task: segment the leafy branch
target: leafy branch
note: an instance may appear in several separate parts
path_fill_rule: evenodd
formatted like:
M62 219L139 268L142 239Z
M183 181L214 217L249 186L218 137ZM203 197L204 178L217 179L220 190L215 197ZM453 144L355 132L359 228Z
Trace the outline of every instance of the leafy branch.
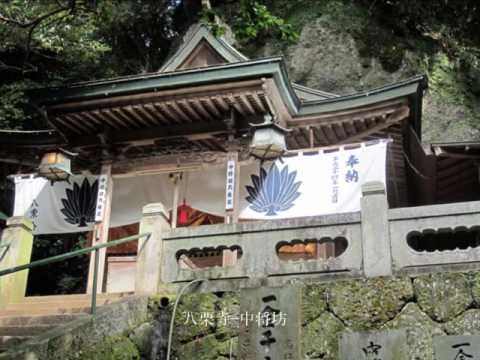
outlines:
M9 66L4 63L0 66L1 68L19 72L19 68L23 72L28 63L31 53L33 36L36 29L45 21L52 18L56 21L60 20L74 13L76 9L76 0L70 0L65 4L63 4L57 0L57 7L50 11L48 11L41 15L33 19L25 20L16 19L0 13L0 21L13 26L23 29L28 30L27 35L27 39L25 45L25 53L21 67ZM62 12L62 16L58 17Z
M271 13L266 6L255 0L241 0L239 13L235 20L233 28L240 41L248 42L250 40L271 36L278 37L289 43L293 43L297 41L299 36L297 32L295 32L292 26L283 19Z

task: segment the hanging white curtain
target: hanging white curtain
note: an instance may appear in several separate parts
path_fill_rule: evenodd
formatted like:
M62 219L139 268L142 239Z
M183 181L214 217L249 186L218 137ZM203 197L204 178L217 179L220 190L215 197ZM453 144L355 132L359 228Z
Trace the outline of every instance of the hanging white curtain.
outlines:
M362 144L357 148L347 150L342 147L337 150L310 155L300 153L296 156L284 158L266 166L261 170L257 167L242 168L241 205L240 219L280 219L360 211L361 184L371 181L380 181L385 184L386 153L387 141L371 145Z
M354 149L341 148L327 152L322 151L312 155L300 154L265 165L261 171L258 163L242 166L240 170L240 219L279 219L356 211L360 210L361 185L366 182L375 180L385 183L385 164L387 141L371 145L362 144ZM15 178L16 188L14 216L27 216L33 221L35 234L80 232L92 229L94 221L94 206L97 194L97 184L98 176L74 176L68 182L57 182L53 184L42 178L20 176ZM111 228L134 223L140 221L143 207L149 203L162 202L166 209L172 209L174 186L168 174L158 174L121 178L114 178L111 218ZM185 199L187 204L196 209L219 216L225 216L225 189L226 165L202 170L184 172L179 188L180 203Z

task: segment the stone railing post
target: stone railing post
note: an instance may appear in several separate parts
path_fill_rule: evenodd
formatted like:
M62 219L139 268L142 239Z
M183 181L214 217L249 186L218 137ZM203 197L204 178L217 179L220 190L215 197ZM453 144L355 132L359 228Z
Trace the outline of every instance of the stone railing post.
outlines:
M136 270L135 287L135 291L139 293L156 293L160 290L161 278L161 269L163 262L163 250L162 231L171 228L163 204L159 203L146 205L143 209L143 216L140 225L139 233L152 233L148 239L139 239L138 244Z
M366 277L388 276L392 275L392 265L391 250L388 219L388 203L384 184L380 182L368 182L362 186L361 213L362 240L364 272Z
M32 225L31 221L22 217L12 217L7 220L7 227L3 232L0 241L0 245L8 245L8 247L0 247L0 270L2 270L16 266L26 264L30 262L31 258L33 242ZM18 272L0 277L0 309L10 302L17 302L25 296L27 286L28 274L28 270Z

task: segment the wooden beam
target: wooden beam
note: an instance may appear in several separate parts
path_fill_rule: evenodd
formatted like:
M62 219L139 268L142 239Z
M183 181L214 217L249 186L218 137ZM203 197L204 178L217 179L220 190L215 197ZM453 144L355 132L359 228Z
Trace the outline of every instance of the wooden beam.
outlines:
M277 119L276 120L280 126L284 127L288 127L288 121L292 119L288 109L284 103L273 78L263 78L264 83L262 87L265 93L265 100L267 100L267 103L271 104L270 106L272 113L276 115Z
M266 112L266 110L258 96L256 92L252 93L247 94L247 98L249 99L256 109L259 112L263 114L267 113Z
M200 104L196 101L190 100L188 102L193 109L198 113L201 115L201 120L204 121L208 121L206 122L213 120L211 114Z
M181 123L177 116L172 110L170 106L168 106L168 103L154 103L153 105L162 112L162 113L167 115L169 119L172 123Z
M352 122L357 132L358 133L356 134L365 132L368 129L363 121L364 120L356 120Z
M75 113L67 115L63 116L69 121L80 127L82 127L83 130L96 132L97 129L91 122L80 117Z
M135 128L139 127L137 122L133 119L132 119L124 113L124 111L120 108L114 108L112 109L113 117L123 120L124 123L128 124L128 127L131 128Z
M464 171L474 166L475 166L472 162L466 161L462 161L460 160L457 165L452 165L450 166L437 171L437 177L440 178L449 177Z
M126 143L145 140L153 140L179 138L191 136L198 136L205 138L215 135L223 134L227 131L225 123L221 121L207 123L200 122L185 124L177 124L169 126L161 126L139 129L133 129L127 132L114 132L112 135L112 144ZM97 145L98 141L92 136L83 136L71 140L72 146L79 147Z
M345 125L345 129L347 134L347 137L352 136L354 136L356 134L356 130L352 123L347 121L344 125Z
M260 90L263 84L263 80L246 80L233 82L222 84L214 84L190 87L186 87L177 89L169 89L158 91L148 92L140 94L118 96L111 98L87 100L83 101L76 101L52 106L47 109L57 116L58 113L71 112L104 108L118 107L128 105L137 104L156 103L168 101L187 99L187 100L203 97L213 97L223 93L234 93L240 91L256 91Z
M178 102L179 107L183 108L189 115L190 117L190 122L194 122L191 120L192 118L196 121L202 121L202 119L201 117L196 110L192 107L188 101L184 100Z
M64 127L68 129L72 132L77 134L81 134L82 132L83 131L79 129L68 121L67 119L63 119L62 117L58 116L53 119L50 121L57 122L63 126Z
M229 95L225 100L228 104L230 108L234 108L237 112L243 116L247 116L247 114L243 107L236 101L233 95Z
M452 185L457 184L463 181L463 180L467 180L469 179L475 182L476 182L476 170L473 166L473 164L472 163L472 168L462 172L460 172L456 174L449 177L445 177L437 180L437 186L441 189L448 187Z
M223 95L225 96L215 96L211 98L212 102L216 104L224 113L226 113L230 111L230 106L227 100L226 100L228 97L228 95Z
M166 117L151 104L142 104L144 105L139 105L139 109L140 107L145 113L146 114L150 115L154 121L157 125L162 124L167 124L169 123Z
M321 126L319 126L314 128L316 133L318 133L317 139L318 138L321 145L327 145L331 143L329 141Z
M256 111L252 106L252 105L249 100L245 94L241 94L234 97L238 100L237 101L241 102L241 103L246 110L247 108L247 110L250 115L254 115L256 112Z
M361 108L357 108L348 110L331 112L322 114L298 117L288 121L288 126L299 126L314 125L341 122L347 121L352 122L356 120L361 120L368 117L370 118L384 115L388 115L396 111L408 103L408 99L400 99L376 104Z
M387 128L405 119L409 116L410 112L410 107L404 106L388 117L386 121L353 136L347 138L341 141L340 144L344 144L357 141L365 137L378 132Z
M183 121L188 122L192 122L192 120L180 107L177 103L176 101L166 102L167 106L169 106Z
M313 128L308 127L307 129L309 134L309 144L311 148L314 148L315 146L315 141L314 132Z
M145 105L135 105L134 107L133 105L133 109L146 119L149 123L149 126L154 125L154 126L158 126L159 125L159 121L152 116L149 111L146 110Z
M83 113L78 113L82 116L87 118L91 121L95 123L96 123L99 128L103 128L105 125L105 124L102 120L97 117L93 116L90 112L81 112Z
M216 107L209 98L201 98L199 101L207 110L208 111L213 114L215 118L221 118L222 116L221 112Z
M322 128L330 144L334 144L338 142L339 140L336 135L332 128L328 125L323 125Z
M104 120L110 127L114 128L118 128L118 126L128 129L130 128L130 124L119 118L109 110L105 109L103 110L98 111L94 111L91 113L96 114Z
M347 137L347 136L344 130L343 123L339 123L341 124L332 124L332 127L337 137L337 138L342 139Z
M180 186L182 177L180 173L174 173L173 176L174 187L173 200L172 213L170 223L171 221L171 228L174 229L177 227L177 215L179 202L179 198Z
M111 208L113 189L113 183L111 173L112 168L111 164L104 164L101 169L101 175L105 175L107 178L107 183L105 207L102 220L94 225L93 231L92 244L93 245L103 244L108 242L109 229L110 225ZM98 254L99 258L99 262L96 293L103 293L103 287L105 271L106 248L100 249ZM94 253L91 252L87 285L87 293L91 294L96 289L93 289L93 282L95 259Z
M138 122L142 124L147 126L151 126L151 123L150 123L136 111L134 107L130 106L125 106L123 109L130 117L134 119Z

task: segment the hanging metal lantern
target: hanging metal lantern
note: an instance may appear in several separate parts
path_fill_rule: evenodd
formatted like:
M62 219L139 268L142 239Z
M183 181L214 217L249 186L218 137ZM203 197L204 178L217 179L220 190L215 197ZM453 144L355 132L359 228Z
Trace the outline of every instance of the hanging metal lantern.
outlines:
M266 115L264 123L258 124L249 124L253 127L254 131L253 137L250 146L250 154L255 157L263 161L266 160L273 160L283 155L287 149L285 135L289 131L283 128L272 121L272 118L270 114Z
M72 175L71 170L71 160L69 156L63 152L57 151L53 152L45 153L42 158L40 165L38 169L40 176L44 177L52 182L59 181L68 181L69 177Z

